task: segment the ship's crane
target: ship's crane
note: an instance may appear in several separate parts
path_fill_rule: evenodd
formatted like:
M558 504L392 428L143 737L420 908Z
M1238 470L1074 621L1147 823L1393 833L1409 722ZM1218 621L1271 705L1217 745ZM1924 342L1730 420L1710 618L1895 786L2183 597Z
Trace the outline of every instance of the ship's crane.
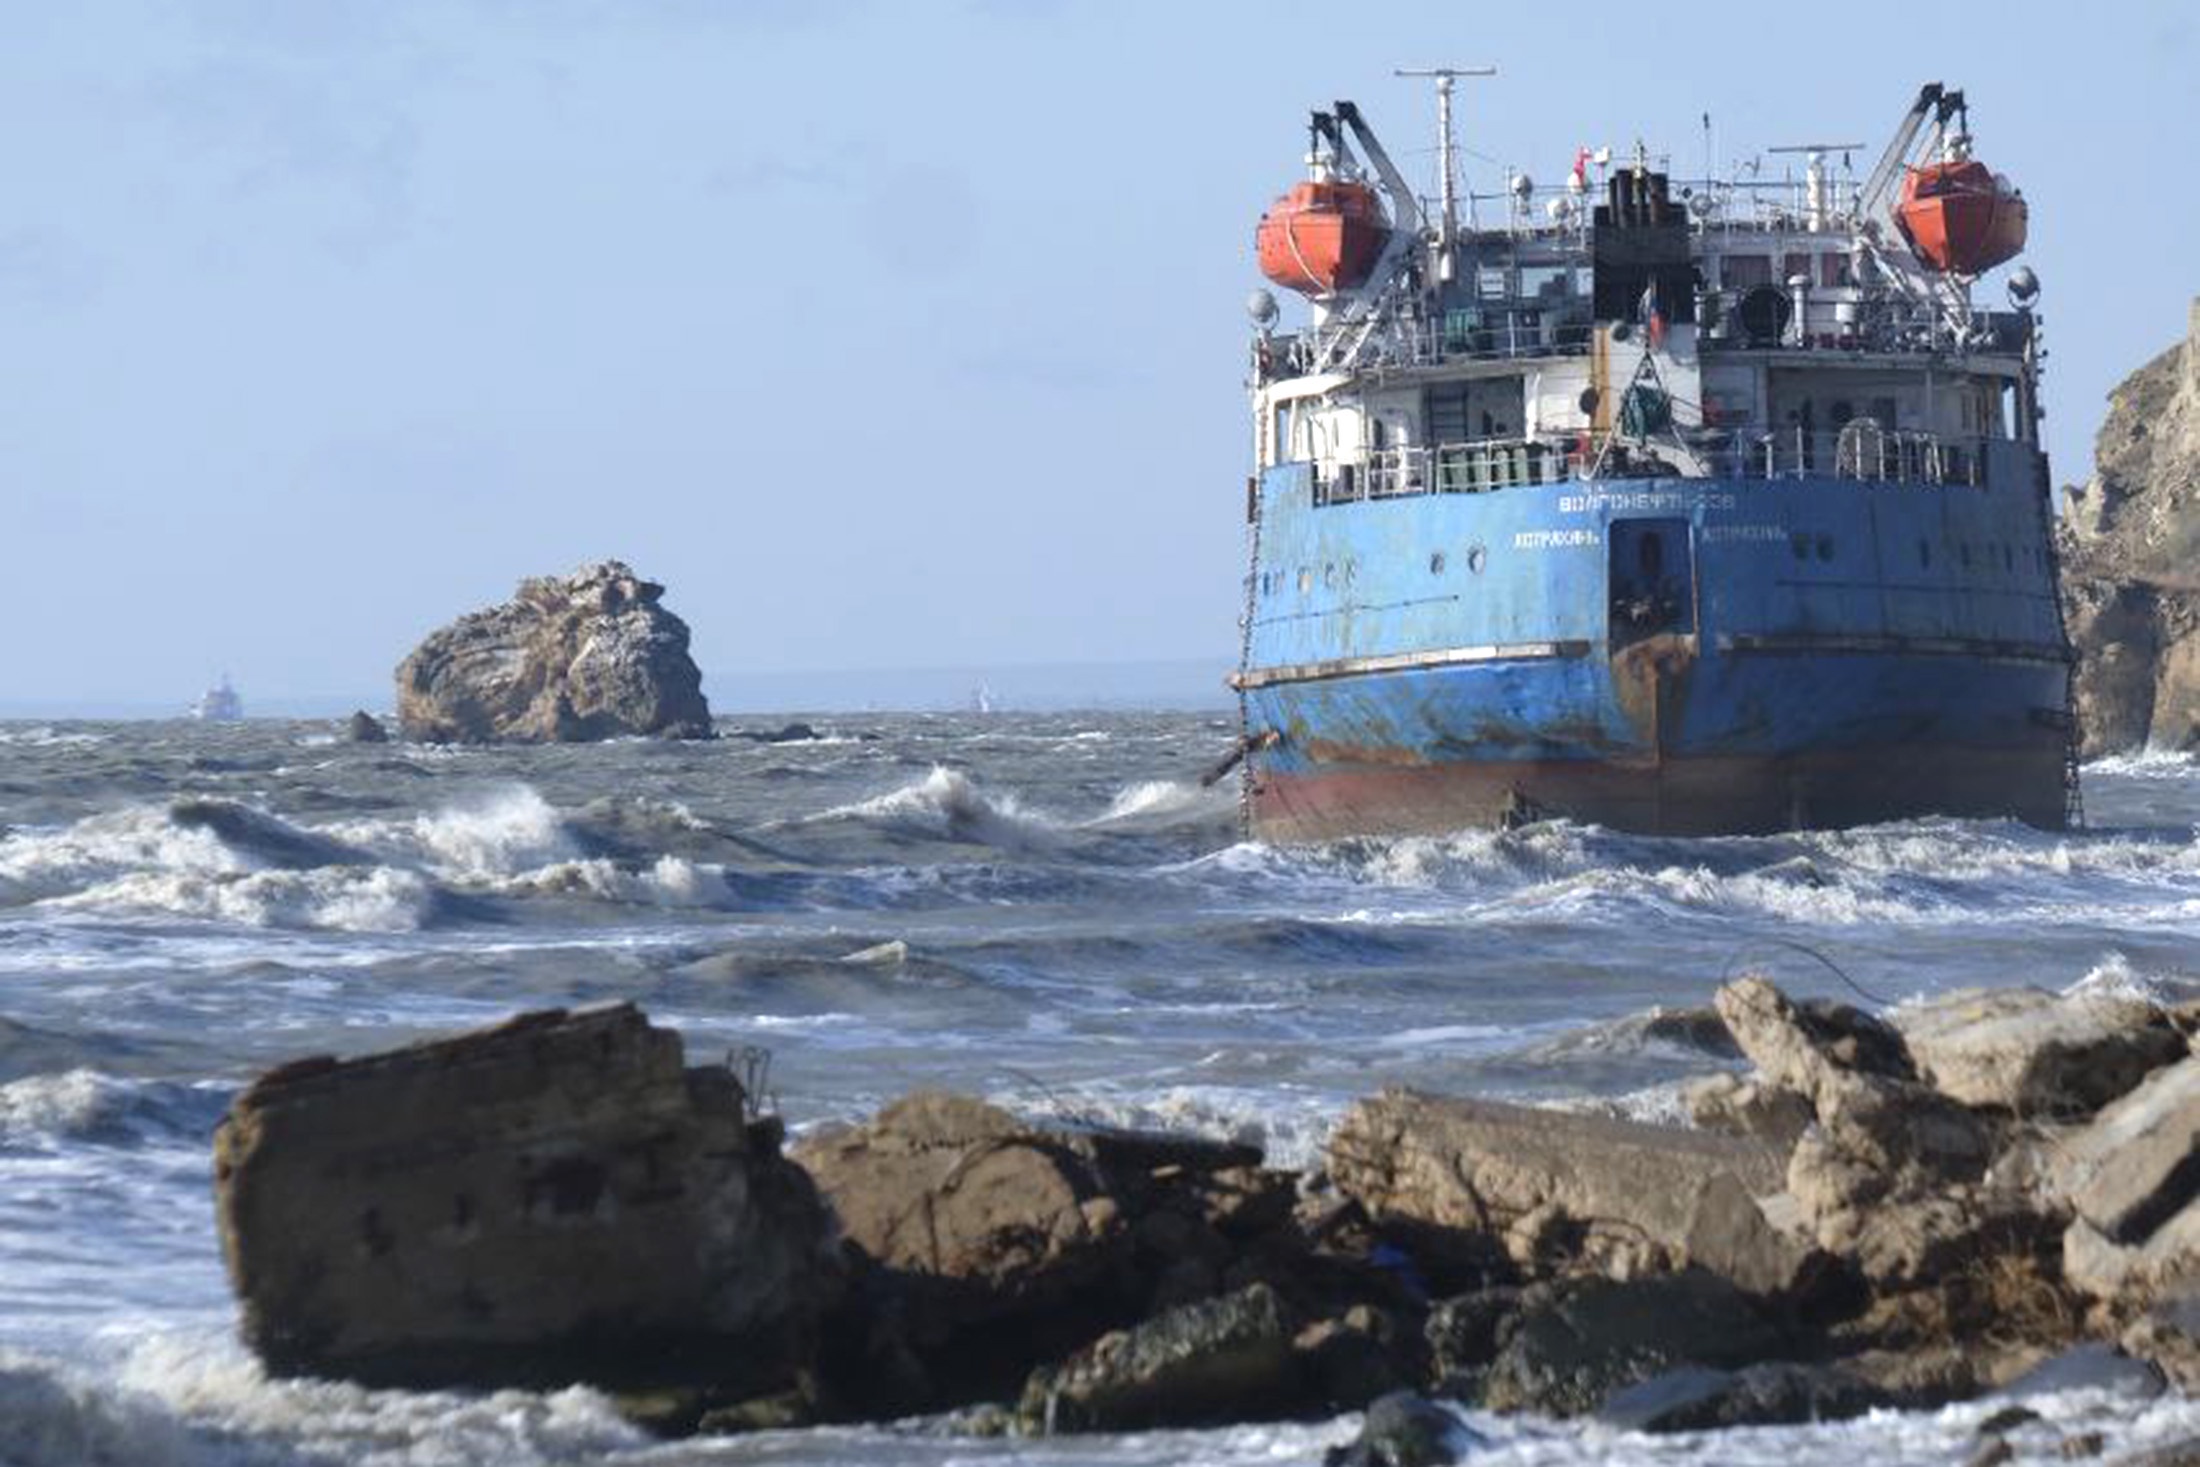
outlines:
M1871 220L1892 228L1896 223L1893 206L1896 185L1906 169L1917 163L1917 144L1929 116L1934 120L1934 142L1943 144L1950 119L1968 119L1964 94L1961 90L1950 91L1938 82L1925 84L1859 193L1856 212L1859 220ZM1959 133L1967 127L1967 121L1959 121Z
M1351 362L1385 319L1385 302L1391 294L1406 260L1422 241L1423 217L1413 191L1353 102L1339 99L1330 112L1312 114L1316 135L1327 140L1340 160L1349 164L1353 155L1344 135L1347 130L1375 171L1391 208L1391 231L1362 288L1332 323L1317 358L1324 363Z
M1932 81L1922 87L1857 196L1854 217L1858 253L1898 292L1931 311L1960 340L1972 329L1968 293L1945 272L1924 269L1911 251L1897 242L1908 239L1898 212L1899 182L1924 159L1921 139L1930 138L1930 151L1944 155L1950 146L1948 124L1957 122L1957 146L1968 145L1965 93Z

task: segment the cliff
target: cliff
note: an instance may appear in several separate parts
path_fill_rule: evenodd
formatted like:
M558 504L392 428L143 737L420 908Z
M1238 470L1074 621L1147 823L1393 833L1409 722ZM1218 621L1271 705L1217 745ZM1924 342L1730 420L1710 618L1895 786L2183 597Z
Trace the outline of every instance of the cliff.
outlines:
M2077 711L2087 757L2148 746L2182 750L2200 746L2200 301L2194 301L2187 338L2133 373L2110 394L2110 410L2097 438L2095 475L2084 487L2069 489L2062 531L2065 599L2072 641L2078 654Z

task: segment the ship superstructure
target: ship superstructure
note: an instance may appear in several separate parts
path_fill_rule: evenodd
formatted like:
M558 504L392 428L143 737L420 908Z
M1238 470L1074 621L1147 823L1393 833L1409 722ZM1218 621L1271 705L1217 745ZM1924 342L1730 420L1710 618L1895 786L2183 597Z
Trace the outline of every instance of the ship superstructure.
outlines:
M2029 217L2021 193L1973 159L1963 94L1925 86L1868 176L1839 168L1856 143L1807 144L1800 178L1680 179L1638 145L1628 157L1583 147L1555 189L1515 174L1497 197L1464 196L1455 183L1449 113L1457 71L1439 70L1439 196L1418 198L1353 103L1313 113L1306 178L1262 220L1255 244L1269 279L1308 298L1309 321L1288 330L1267 291L1254 296L1252 561L1241 669L1250 822L1273 838L1316 838L1562 816L1653 832L1710 833L1856 823L1934 811L2062 825L2074 810L2066 644L2056 594L2046 462L2040 444L2038 281L2024 268L2008 276L2009 310L1976 307L1975 278L2021 251Z

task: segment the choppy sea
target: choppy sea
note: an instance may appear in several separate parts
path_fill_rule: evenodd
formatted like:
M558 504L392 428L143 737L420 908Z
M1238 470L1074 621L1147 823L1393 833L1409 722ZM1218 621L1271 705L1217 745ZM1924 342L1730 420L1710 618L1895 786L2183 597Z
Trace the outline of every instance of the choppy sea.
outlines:
M1283 1164L1313 1158L1343 1105L1387 1083L1673 1115L1675 1084L1723 1061L1645 1029L1650 1010L1701 1003L1731 973L1766 970L1797 990L1893 1002L1981 983L2189 992L2200 983L2200 765L2176 756L2107 761L2085 771L2089 830L2050 835L2011 824L1926 820L1839 833L1696 841L1643 839L1568 824L1279 850L1239 839L1234 786L1196 787L1235 724L1200 714L818 718L814 741L477 750L340 744L329 724L0 723L0 1464L882 1463L1309 1464L1355 1421L1011 1443L957 1438L930 1422L652 1445L592 1393L414 1394L265 1379L238 1344L212 1228L208 1134L232 1093L263 1067L312 1052L355 1053L540 1007L630 998L685 1034L692 1058L765 1048L779 1106L796 1127L866 1112L918 1085L974 1090L1027 1113L1178 1127L1262 1141ZM1476 1462L1962 1463L1990 1402L1834 1425L1652 1440L1580 1425L1467 1415L1489 1442ZM2128 1450L2200 1433L2200 1406L2069 1394L2033 1405Z

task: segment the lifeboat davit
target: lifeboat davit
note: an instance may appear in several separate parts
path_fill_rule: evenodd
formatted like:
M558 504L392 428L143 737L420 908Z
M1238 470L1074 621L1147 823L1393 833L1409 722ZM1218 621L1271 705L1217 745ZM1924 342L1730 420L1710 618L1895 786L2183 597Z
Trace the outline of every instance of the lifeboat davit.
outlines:
M1974 277L2017 256L2025 246L2028 226L2028 208L2021 194L1975 159L1964 159L1908 169L1897 217L1915 255L1933 270Z
M1256 232L1260 267L1268 279L1285 288L1316 296L1355 288L1366 281L1391 232L1374 189L1362 183L1339 180L1314 180L1298 183L1263 216Z

